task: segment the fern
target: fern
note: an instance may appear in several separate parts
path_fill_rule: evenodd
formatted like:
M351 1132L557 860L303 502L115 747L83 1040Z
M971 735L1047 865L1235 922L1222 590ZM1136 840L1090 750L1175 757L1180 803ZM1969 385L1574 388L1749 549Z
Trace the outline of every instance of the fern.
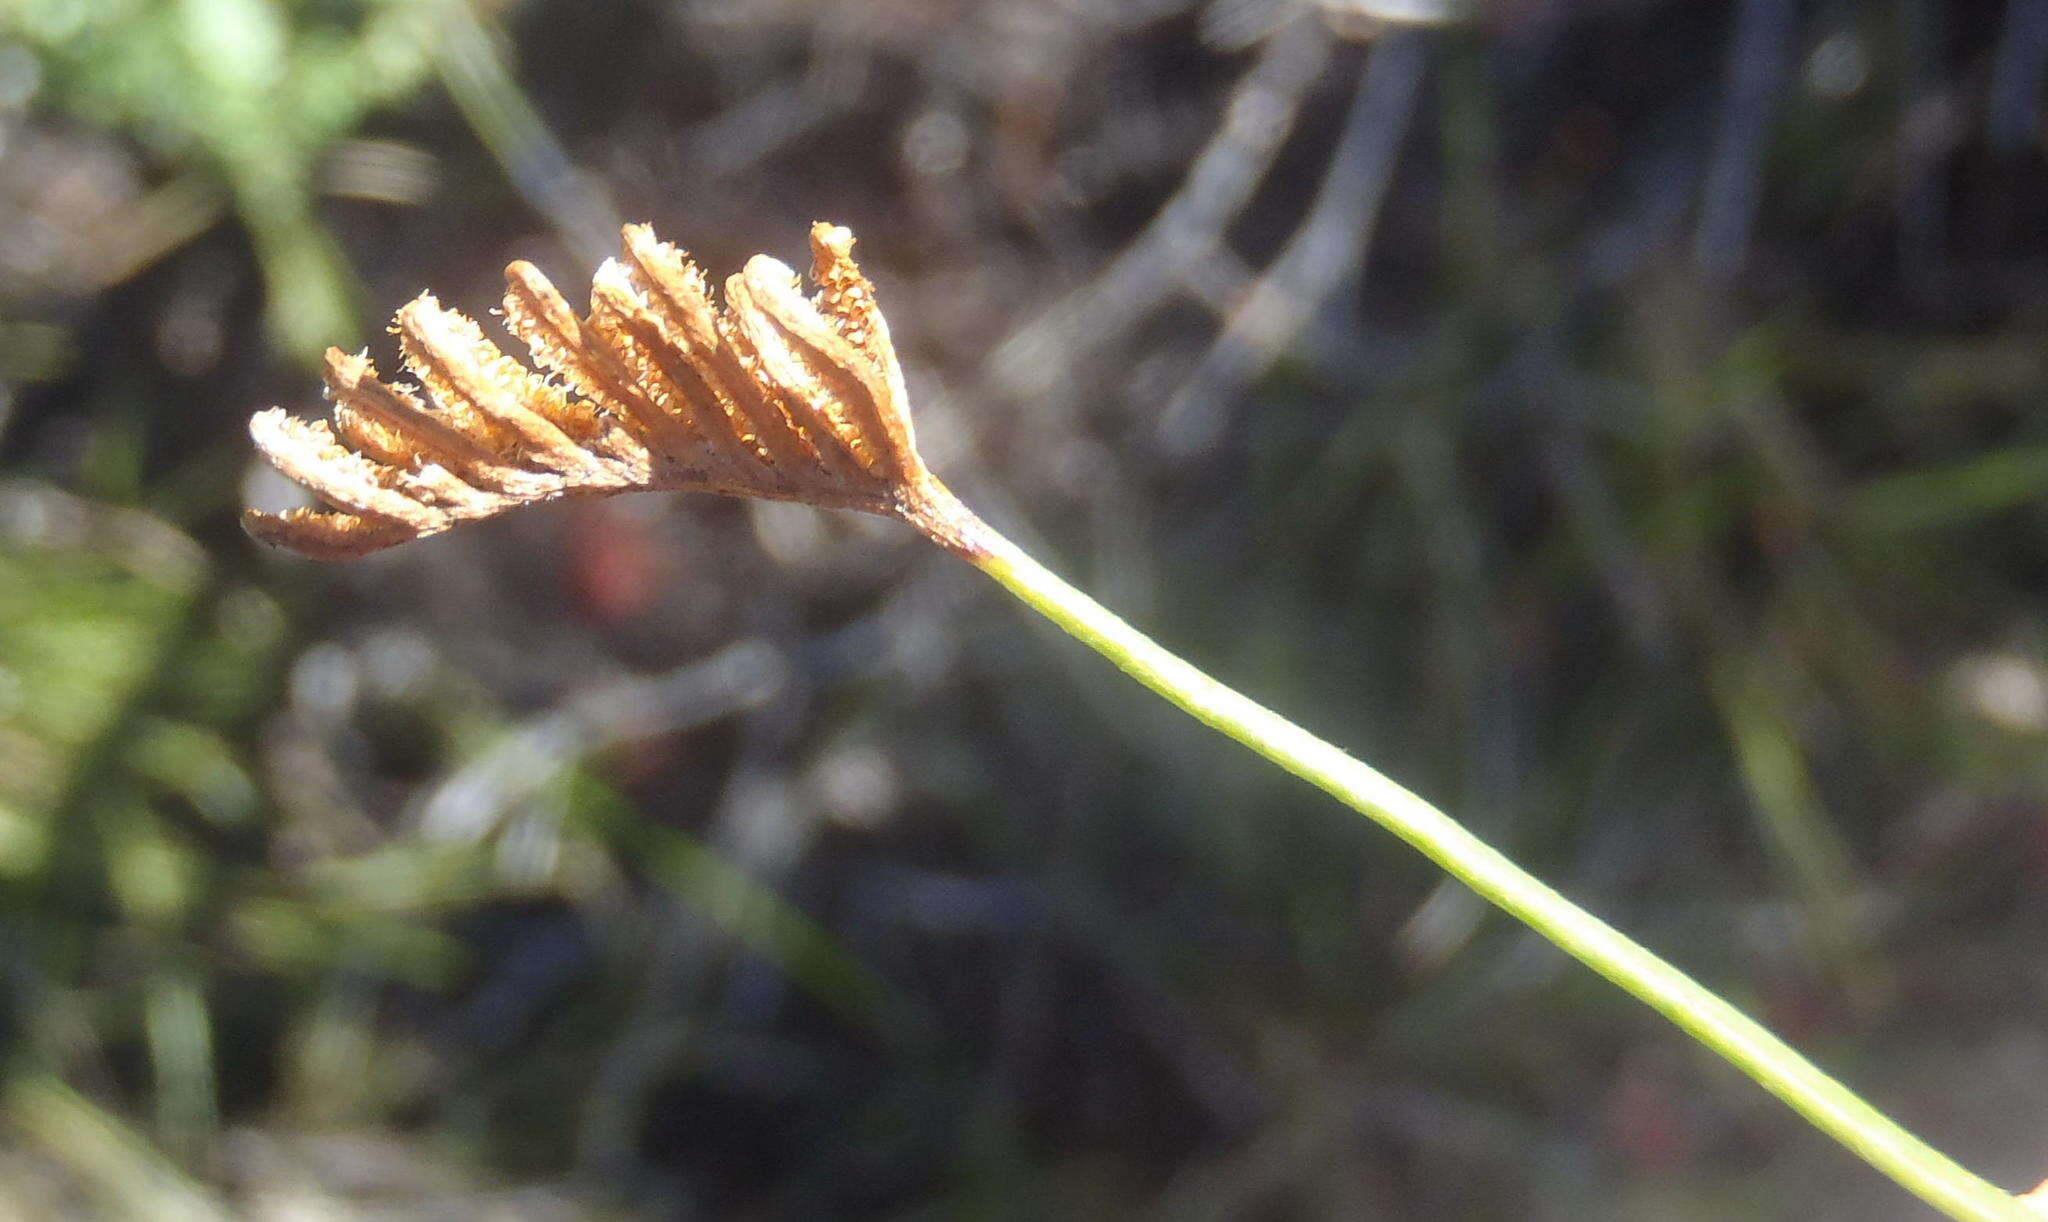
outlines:
M707 491L857 509L899 518L967 560L1170 702L1367 815L1487 898L1729 1060L1829 1135L1936 1208L1958 1219L2037 1218L2026 1206L1924 1144L1731 1005L1527 873L1418 795L1173 656L985 526L929 473L916 453L901 373L871 287L852 260L850 231L822 223L812 229L814 295L805 298L787 266L761 255L726 282L718 304L697 267L642 225L626 228L624 258L607 262L595 276L589 313L580 319L543 275L523 262L510 266L504 318L543 372L528 369L499 350L473 321L424 296L398 311L395 328L417 390L381 383L366 358L329 350L327 376L332 422L306 422L274 408L252 419L253 438L274 464L332 508L245 516L256 537L321 559L360 555L520 506L575 495L662 489Z

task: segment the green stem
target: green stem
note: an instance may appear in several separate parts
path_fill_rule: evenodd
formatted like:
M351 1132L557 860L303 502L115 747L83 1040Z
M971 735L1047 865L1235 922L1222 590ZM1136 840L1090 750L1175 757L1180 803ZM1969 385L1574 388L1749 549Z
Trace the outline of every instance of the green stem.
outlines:
M1366 764L1223 685L1161 647L994 532L940 488L933 488L933 505L912 519L1026 603L1167 700L1294 774L1320 787L1412 845L1473 890L1657 1011L1761 1084L1816 1126L1927 1203L1956 1219L2033 1219L2040 1216L1909 1133L1733 1006L1531 875L1431 804Z

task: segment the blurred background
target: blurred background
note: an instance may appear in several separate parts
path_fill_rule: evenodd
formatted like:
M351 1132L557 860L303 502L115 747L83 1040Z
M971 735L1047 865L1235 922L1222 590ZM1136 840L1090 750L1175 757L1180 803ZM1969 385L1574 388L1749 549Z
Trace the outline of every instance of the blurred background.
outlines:
M250 457L245 420L270 403L318 411L317 353L331 342L396 362L382 319L422 288L481 316L510 258L535 260L575 298L625 220L648 220L722 274L759 249L799 262L813 219L853 225L904 355L926 457L964 497L1045 560L1217 675L1364 755L1761 1018L1932 1142L2014 1190L2048 1175L2048 414L2048 4L2041 0L1508 0L1466 15L1393 0L523 0L12 0L0 19L0 1213L17 1218L1923 1218L1915 1203L1640 1007L1481 905L1372 826L1173 712L898 525L788 506L657 495L536 510L337 567L258 552L235 515L290 494Z

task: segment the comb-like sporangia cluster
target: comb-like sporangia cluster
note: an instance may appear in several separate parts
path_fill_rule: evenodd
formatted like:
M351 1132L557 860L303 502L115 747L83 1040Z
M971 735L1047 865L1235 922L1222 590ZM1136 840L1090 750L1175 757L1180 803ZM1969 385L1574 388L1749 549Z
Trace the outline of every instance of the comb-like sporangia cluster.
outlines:
M312 422L273 407L251 419L252 437L277 470L311 490L327 508L245 514L245 526L256 538L318 558L353 557L521 506L572 495L648 490L695 490L790 500L903 517L932 533L930 506L942 496L915 451L900 370L871 286L851 258L852 233L821 223L811 231L815 292L806 297L788 266L760 254L725 282L722 303L687 256L640 224L624 228L624 252L595 273L587 312L578 313L537 269L521 261L508 267L503 322L532 355L532 369L502 352L473 320L424 295L399 310L393 326L414 386L381 381L367 356L329 350L325 375L332 419Z

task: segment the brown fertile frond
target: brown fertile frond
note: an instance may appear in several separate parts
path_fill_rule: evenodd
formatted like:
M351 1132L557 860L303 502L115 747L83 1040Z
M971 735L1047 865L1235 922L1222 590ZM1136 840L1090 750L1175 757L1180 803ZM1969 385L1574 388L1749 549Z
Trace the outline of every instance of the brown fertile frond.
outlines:
M382 382L367 356L329 350L325 377L332 421L306 421L273 407L251 419L252 439L279 471L309 489L327 508L244 515L253 537L316 558L350 558L517 507L573 495L649 490L692 490L797 501L896 516L957 547L935 507L948 499L916 454L900 370L871 286L852 259L850 230L821 222L811 230L813 295L805 296L793 271L771 257L757 256L725 283L722 304L687 255L640 224L625 227L623 255L598 269L583 317L532 264L516 262L506 269L505 328L526 346L535 369L505 354L472 319L423 295L398 311L393 328L416 389Z

